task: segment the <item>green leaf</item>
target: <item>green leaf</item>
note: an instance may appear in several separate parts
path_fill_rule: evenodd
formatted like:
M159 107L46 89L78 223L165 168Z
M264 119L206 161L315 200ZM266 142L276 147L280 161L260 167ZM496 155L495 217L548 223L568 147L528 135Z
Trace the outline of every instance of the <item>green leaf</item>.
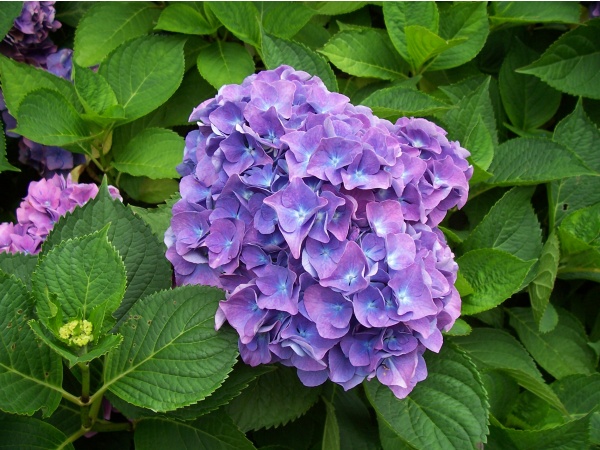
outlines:
M302 70L308 73L319 77L330 91L334 92L338 90L337 82L334 74L327 61L323 57L304 45L299 43L264 34L263 35L262 42L263 60L267 69L274 69L285 63L293 67L297 70Z
M123 149L113 148L114 159L112 164L118 171L128 173L135 176L145 176L152 179L167 178L178 178L179 176L175 169L181 160L181 149L185 147L184 139L176 133L170 130L161 128L148 128L137 134Z
M322 450L340 450L340 430L336 415L336 409L332 403L323 398L322 401L324 402L326 409L326 417L323 434L322 443Z
M105 79L99 74L89 69L78 66L74 62L74 84L79 98L85 109L88 114L103 116L108 112L111 107L114 110L118 102L114 92Z
M424 63L444 52L464 42L465 38L446 40L440 37L435 33L422 26L412 25L405 28L407 47L413 67L414 71L418 72Z
M541 228L530 200L535 188L529 187L516 187L507 192L491 209L463 243L460 249L464 252L482 248L493 248L505 251L523 260L529 260L538 258L542 250Z
M223 299L223 291L205 286L184 286L174 290L162 291L141 299L130 309L126 320L119 329L124 338L123 345L107 354L104 371L104 387L131 404L158 411L167 411L192 404L208 396L220 386L231 370L237 356L237 335L230 329L215 331L214 316L219 300Z
M249 387L229 403L225 408L236 424L242 431L255 430L266 428L277 427L297 418L306 412L318 399L320 389L310 388L305 387L299 380L295 370L278 365L277 370L263 375L251 383Z
M33 332L26 323L33 315L33 302L24 284L15 278L0 272L0 340L2 344L0 352L0 408L5 412L30 415L41 408L45 417L50 416L57 407L61 399L63 371L61 358L46 346L39 344ZM6 443L5 434L0 433L3 437L2 441Z
M251 450L255 448L252 444L234 424L228 416L220 411L208 416L202 417L192 422L175 422L162 419L151 419L142 421L137 425L135 435L135 448L139 450L153 450L159 448L171 448L175 445L178 450L210 449L219 450Z
M472 331L472 327L468 323L461 319L457 319L451 329L445 333L445 335L454 336L464 336L469 335Z
M207 3L210 10L226 28L241 40L255 47L260 48L260 41L261 37L260 22L257 8L252 2L246 1L236 2L235 7L225 2L209 2Z
M600 88L598 87L600 79L600 20L593 20L586 23L586 26L580 26L564 34L548 48L540 58L533 63L518 70L518 72L535 75L554 88L572 95L600 99Z
M467 252L456 260L464 277L476 292L463 298L462 309L463 314L471 315L494 308L519 290L525 278L535 261L524 261L504 251L496 249L478 249Z
M187 2L185 3L173 3L168 5L161 13L155 29L194 35L208 35L216 32L219 27L219 23L212 23L205 17L204 10L204 6L202 2Z
M561 99L561 93L544 83L535 77L515 72L516 69L530 63L540 55L523 44L520 40L515 39L512 47L501 67L498 78L501 98L507 115L514 126L525 131L538 128L552 118L558 109Z
M581 176L563 179L551 183L549 189L549 207L551 222L558 226L567 215L575 211L600 202L600 177L596 176ZM585 195L580 194L585 191Z
M306 24L297 34L293 36L293 41L305 45L313 50L316 50L323 47L330 38L332 36L326 28L312 21Z
M10 416L7 415L0 417L0 436L2 436L2 442L0 442L0 449L19 449L54 450L58 449L67 450L74 450L72 443L68 441L66 436L59 430L53 426L38 419L28 417Z
M494 149L498 142L494 113L489 92L490 78L486 77L482 82L476 79L472 82L468 81L440 88L453 100L455 108L450 109L443 117L452 138L461 141L471 153L471 160L484 170L488 170L494 155Z
M424 1L422 2L383 2L383 8L384 20L392 43L400 55L407 61L411 61L411 56L408 48L406 31L408 27L415 26L419 26L435 34L438 30L439 24L439 14L435 2Z
M587 344L587 338L584 328L578 320L565 310L559 310L559 320L555 329L547 333L540 333L530 308L511 308L509 312L511 325L516 331L521 341L539 365L554 377L560 379L569 375L578 374L588 375L594 372L597 362L597 357L592 349Z
M9 163L6 156L6 143L5 139L4 132L0 132L0 173L6 171L21 171Z
M26 285L29 291L31 288L31 275L35 269L37 264L37 256L18 252L13 254L9 253L0 253L0 270L6 273L14 276Z
M117 250L125 265L127 276L127 287L124 298L115 315L116 320L121 320L134 303L140 298L162 289L167 289L172 285L170 264L164 256L164 248L162 242L157 240L148 226L130 210L119 201L112 200L107 188L103 183L97 196L83 207L75 209L73 213L68 214L57 222L41 248L44 255L64 240L87 235L92 231L100 229L109 223L108 239Z
M152 30L161 12L157 6L150 2L101 2L89 9L78 25L74 42L74 62L83 67L93 66L101 62L114 50L126 41L145 35Z
M561 238L561 247L564 253L575 253L581 251L587 250L591 247L600 251L600 204L581 209L570 214L563 220L559 229L559 234Z
M127 42L119 47L101 64L99 72L113 89L119 104L123 107L126 119L131 120L141 117L163 104L177 89L181 83L183 76L185 63L183 53L183 48L185 41L177 37L152 35L143 37Z
M172 206L181 198L180 195L174 195L164 203L159 205L155 208L145 208L129 205L128 206L134 213L143 219L145 223L149 225L154 235L160 240L164 239L164 236L166 231L170 225L172 214ZM0 268L2 267L0 259Z
M500 371L491 370L481 374L490 404L490 415L505 423L507 417L515 405L519 396L520 388L518 384L511 377Z
M550 140L539 138L517 138L506 141L496 149L495 157L488 170L494 174L487 182L496 185L528 185L544 183L562 178L583 175L590 175L595 173L586 167L577 156L566 147Z
M596 372L590 375L574 375L566 377L553 383L552 388L563 403L568 412L572 415L579 414L586 414L596 409L600 403L600 374Z
M565 146L575 153L587 166L600 173L600 155L597 149L597 145L600 140L600 132L594 123L589 119L584 110L580 99L572 113L559 122L554 131L553 140Z
M583 251L562 256L557 276L562 279L585 279L597 282L600 282L600 250L595 249L590 247L589 249Z
M394 120L400 117L422 116L431 115L450 109L450 106L420 91L400 86L396 86L378 90L360 102L361 104L369 106L378 117Z
M339 1L334 2L328 1L305 1L303 4L312 9L321 15L333 16L351 13L367 5L367 2L353 1Z
M333 398L333 404L340 433L340 447L344 450L379 450L381 447L375 436L377 435L377 429L371 418L370 410L359 395L363 393L362 390L355 389L346 391L336 387L335 394Z
M132 198L139 201L150 204L154 204L161 203L179 191L179 184L177 180L171 179L159 179L155 180L145 177L136 177L125 174L120 179L120 187Z
M537 272L535 277L528 288L534 318L537 324L540 332L544 332L551 331L557 323L548 323L543 321L544 316L548 307L556 276L560 257L559 241L555 233L552 231L543 247Z
M399 401L388 387L373 381L365 384L368 399L375 409L380 420L406 443L406 448L434 450L439 449L457 449L474 448L486 440L487 428L488 404L485 391L480 377L474 365L462 351L447 343L437 355L427 352L425 356L429 376L417 385L408 397Z
M405 78L407 69L406 64L397 53L385 31L371 28L341 31L331 38L320 52L329 58L331 62L341 70L351 75L362 77L370 77L390 80Z
M226 84L239 84L249 75L253 73L255 68L253 59L243 45L237 43L217 41L200 50L197 61L197 66L200 73L211 85L217 89Z
M521 386L547 402L560 411L565 411L565 408L557 396L545 382L531 357L519 342L512 336L503 330L488 328L475 328L470 335L461 337L453 337L453 341L466 351L475 363L480 371L497 370L510 376Z
M80 354L52 336L42 328L39 322L35 320L30 320L29 325L38 338L55 352L68 361L69 369L80 363L86 363L107 353L114 348L121 344L123 339L121 335L114 335L110 334L100 338L97 343L91 345L87 344L85 353Z
M489 31L486 2L458 2L453 4L443 3L438 5L440 17L438 34L443 39L448 41L465 39L464 41L446 50L434 59L428 67L430 71L457 67L473 59L482 49L486 41Z
M17 112L18 124L15 132L41 144L52 146L58 146L77 145L81 150L85 149L83 142L91 138L89 129L77 112L64 96L55 91L47 89L42 89L29 93L22 101ZM41 116L45 120L40 120Z
M56 76L44 70L25 64L17 62L0 55L0 72L2 84L3 94L8 110L19 120L18 113L20 104L27 95L34 91L42 89L47 89L55 91L60 94L66 99L68 103L78 111L83 110L80 105L73 85L65 79Z
M580 8L578 3L564 1L550 2L547 7L541 8L534 4L529 2L512 2L492 2L491 7L490 20L494 26L507 23L519 24L547 22L553 22L578 24L580 20Z
M315 14L314 10L299 2L265 1L260 2L254 2L259 10L259 14L262 19L261 24L267 34L286 39L290 39L300 31L309 21ZM263 48L265 44L262 42ZM296 67L290 63L291 66Z
M0 39L4 39L4 38L12 27L15 19L19 17L23 6L23 1L9 1L3 3L2 8L0 8Z
M72 2L66 2L62 3L56 12L56 19L60 21L62 24L66 24L73 28L77 28L80 21L90 8L94 6L94 2L80 1L74 1Z

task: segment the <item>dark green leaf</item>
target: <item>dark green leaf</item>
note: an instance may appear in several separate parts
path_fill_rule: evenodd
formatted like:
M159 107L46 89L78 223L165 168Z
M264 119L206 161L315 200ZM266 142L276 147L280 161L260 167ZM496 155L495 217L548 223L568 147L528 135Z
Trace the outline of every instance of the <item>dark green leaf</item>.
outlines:
M358 10L367 4L367 2L353 1L339 1L334 2L328 1L305 1L304 5L312 9L321 15L327 15L332 16L346 14Z
M255 430L266 428L277 427L297 418L306 412L318 399L320 389L310 388L305 387L299 380L295 370L280 366L274 371L263 375L254 381L238 396L225 407L227 412L242 431Z
M101 64L99 72L107 81L113 90L119 103L123 107L126 119L131 120L141 117L163 104L177 89L181 83L184 71L184 65L183 46L185 41L177 37L152 35L143 37L127 42L118 48Z
M500 92L505 111L513 125L521 130L531 130L541 126L554 116L560 104L561 93L541 81L536 77L515 72L516 69L530 63L540 55L515 38L512 48L504 60L499 73L499 82Z
M61 399L63 371L61 358L46 346L39 344L33 332L26 323L33 317L33 301L24 284L14 277L0 272L0 336L2 344L0 351L0 408L4 411L16 414L25 414L30 415L41 408L45 416L50 416L57 407ZM0 433L3 437L2 442L6 442L6 434Z
M504 422L511 411L514 407L520 392L520 388L516 381L506 374L500 371L491 370L481 374L482 378L486 392L487 392L490 405L490 415L492 415L502 422Z
M101 116L109 112L109 109L115 110L118 103L114 92L105 79L99 74L89 69L78 66L74 63L74 81L76 90L80 100L84 106L87 113Z
M600 202L600 177L596 176L581 176L558 180L551 183L549 189L550 217L555 226L559 226L563 219L570 213L594 204ZM585 195L580 194L585 191Z
M6 143L5 138L3 130L0 134L0 173L6 171L21 171L9 163L6 156Z
M271 35L286 39L290 39L300 31L309 21L316 12L301 2L265 1L261 2L256 2L262 20L261 24L265 32Z
M237 43L217 41L200 50L197 61L197 66L200 73L211 85L217 89L226 84L240 84L246 77L254 72L254 63L252 58L244 46Z
M326 409L326 417L323 434L322 445L322 450L340 450L340 430L336 415L336 409L332 403L323 398L322 401L324 402Z
M24 450L28 449L45 450L54 450L58 449L67 450L74 450L72 443L68 441L66 436L59 430L53 426L38 419L28 417L10 416L2 416L0 419L0 436L2 436L0 443L0 449L13 450Z
M539 138L516 138L505 142L496 149L496 154L488 170L494 174L488 183L498 185L528 185L544 183L562 178L583 175L590 175L595 173L586 167L577 156L566 147L551 140Z
M119 329L124 338L122 345L107 354L104 371L104 387L129 403L156 411L168 411L195 403L211 394L220 386L231 370L237 356L236 334L230 329L215 331L214 316L219 300L223 299L223 291L205 286L184 286L174 290L162 291L138 300L128 313L127 318Z
M560 256L559 242L556 234L552 231L544 245L540 259L540 263L535 277L529 286L529 291L534 319L538 325L539 332L547 332L552 330L556 324L548 320L552 318L548 316L545 321L543 320L546 313L556 277ZM552 316L557 319L556 315Z
M23 5L23 1L8 1L2 3L2 8L0 8L0 39L3 39L12 27L15 19L20 15Z
M179 184L177 180L171 179L159 179L155 180L145 177L134 177L124 173L120 181L120 187L132 198L150 204L162 203L177 192L179 188Z
M496 249L477 249L466 253L457 260L462 274L476 292L463 298L462 314L474 314L494 308L520 289L522 283L535 261L524 261L504 251Z
M558 379L575 374L581 374L588 375L594 372L598 359L594 352L587 344L587 338L584 328L578 320L565 310L559 310L559 320L555 329L547 333L540 333L530 308L513 308L509 310L511 326L516 330L521 341L539 365L553 376Z
M265 65L267 69L274 69L283 64L289 65L293 67L297 70L302 70L312 75L319 76L329 90L334 92L338 90L337 82L334 74L327 61L323 57L304 45L299 43L264 34L262 42L263 58Z
M369 106L378 117L389 119L393 121L400 117L422 116L431 115L450 109L450 106L420 91L400 86L396 86L378 90L360 102L361 104Z
M77 28L80 21L90 8L94 6L94 2L82 1L73 1L71 2L67 2L61 3L55 16L62 24L66 24L73 28Z
M480 377L474 365L463 352L450 344L445 344L439 354L426 354L428 377L417 385L408 397L400 401L393 394L388 387L374 381L365 384L368 398L375 409L380 420L406 443L408 448L433 450L438 449L462 449L475 447L486 440L487 428L488 404L485 391Z
M480 371L495 370L501 371L512 378L521 386L547 402L560 411L564 411L564 407L559 399L546 383L531 357L519 342L512 336L505 331L489 328L475 328L470 335L461 337L454 337L453 341L466 351L476 364Z
M74 60L79 66L86 67L96 65L105 59L108 54L127 41L149 33L153 29L161 11L157 6L150 2L99 2L89 9L78 25L74 43Z
M261 35L260 22L257 8L252 2L246 1L236 2L235 7L226 2L208 2L208 6L210 10L226 28L242 41L259 48L261 43Z
M406 64L397 53L385 31L372 28L366 28L341 31L331 38L320 52L329 58L332 63L347 74L363 77L370 77L390 80L405 78L407 69Z
M363 393L357 389L346 391L336 388L333 404L340 433L340 445L342 450L378 450L380 446L375 437L377 433L376 425L371 418L370 410L358 393Z
M581 251L587 250L591 247L598 250L600 249L600 203L592 206L578 210L570 214L563 220L559 229L559 234L561 238L561 247L564 253L575 253Z
M580 12L579 4L574 2L560 1L548 3L544 8L540 8L535 4L531 2L491 2L491 8L490 19L493 25L497 25L507 23L521 24L547 22L557 22L579 24Z
M24 283L30 291L31 285L31 276L37 264L37 256L23 253L0 253L0 269L6 273L14 276Z
M141 217L150 227L155 235L159 240L163 240L166 231L170 225L172 214L172 206L181 198L179 194L167 199L167 202L159 205L155 208L144 208L131 205L128 205L131 210L137 215ZM1 267L1 259L0 261L0 269Z
M518 70L518 72L535 75L554 88L572 95L600 99L600 19L586 22L586 26L580 26L564 34L545 51L541 58L529 65Z
M214 33L218 29L219 25L211 22L205 17L203 3L201 2L183 2L181 3L173 3L167 6L161 13L155 29L187 34L198 35L206 35Z
M596 372L590 375L574 375L566 377L553 383L552 387L570 414L586 414L596 409L600 403L600 374Z
M523 260L529 260L539 258L542 248L541 231L539 223L530 201L534 189L529 187L511 189L491 208L489 212L471 233L461 246L461 251L466 252L480 248L496 248L507 252Z

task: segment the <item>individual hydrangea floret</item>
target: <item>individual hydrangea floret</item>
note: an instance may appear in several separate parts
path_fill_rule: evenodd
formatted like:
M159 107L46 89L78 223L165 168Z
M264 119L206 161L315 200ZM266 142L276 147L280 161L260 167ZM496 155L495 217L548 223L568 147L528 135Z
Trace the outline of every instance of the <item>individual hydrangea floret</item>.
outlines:
M473 169L467 161L468 151L447 139L445 130L422 118L401 118L394 124L376 117L368 107L350 105L348 97L328 91L320 79L286 66L249 76L241 85L222 86L216 97L199 104L190 117L199 127L187 135L183 161L178 170L183 177L180 186L182 198L174 205L171 226L166 232L167 256L174 266L177 284L204 284L223 288L227 293L216 314L217 328L227 321L239 334L239 349L243 360L250 365L278 362L295 367L303 384L315 387L328 379L348 389L367 379L376 378L403 399L427 374L423 353L428 349L438 353L442 344L442 332L451 328L460 312L460 297L454 285L458 267L441 231L437 227L449 209L464 206Z
M66 178L56 173L53 177L30 183L28 190L28 195L24 198L16 212L17 223L0 223L0 253L15 253L20 252L30 254L37 254L41 249L41 245L59 218L74 210L78 206L82 206L97 195L98 187L92 183L73 183L69 174ZM113 198L123 201L118 190L109 185L109 192Z

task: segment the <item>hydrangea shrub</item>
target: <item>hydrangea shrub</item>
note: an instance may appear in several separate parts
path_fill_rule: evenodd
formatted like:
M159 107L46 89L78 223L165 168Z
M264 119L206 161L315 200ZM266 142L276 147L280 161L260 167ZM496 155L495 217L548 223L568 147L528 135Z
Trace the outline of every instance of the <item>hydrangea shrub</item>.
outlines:
M454 286L458 267L438 225L450 208L464 206L473 169L466 160L469 152L447 139L445 131L426 119L402 118L393 123L376 117L368 107L351 105L347 96L329 92L319 77L285 66L247 77L242 84L222 86L215 98L205 101L194 110L189 120L198 122L199 129L188 133L183 163L179 166L181 198L174 206L172 222L165 239L178 284L206 284L226 289L227 297L217 311L217 328L226 321L238 331L241 358L251 366L275 362L295 367L304 385L315 386L329 379L348 389L374 376L402 399L428 374L422 355L426 349L438 352L442 345L441 331L449 330L460 313L460 297Z

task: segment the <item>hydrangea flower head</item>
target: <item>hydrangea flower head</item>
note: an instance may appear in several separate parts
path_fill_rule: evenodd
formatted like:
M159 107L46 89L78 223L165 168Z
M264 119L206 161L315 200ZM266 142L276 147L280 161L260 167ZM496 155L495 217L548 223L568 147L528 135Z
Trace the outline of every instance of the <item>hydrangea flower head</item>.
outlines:
M56 173L53 177L30 183L28 190L28 195L24 198L16 212L17 223L0 223L0 253L15 253L20 252L30 254L38 254L42 244L59 218L74 210L78 206L82 206L97 195L98 187L92 183L74 183L69 175L65 177ZM123 201L116 187L109 186L109 191L112 197Z
M187 136L182 164L178 168L182 198L174 205L171 225L165 237L168 258L173 264L178 284L205 284L223 288L227 293L216 314L217 328L227 321L238 332L241 358L250 365L278 362L295 367L302 382L310 387L330 380L348 389L367 379L376 378L402 399L427 375L423 354L425 350L440 351L443 331L450 329L460 312L460 298L454 286L458 267L438 225L449 209L465 205L472 168L466 160L469 152L447 139L445 130L422 118L401 118L394 124L376 117L368 107L350 105L348 97L328 91L320 79L286 66L249 76L241 85L224 85L215 97L200 104L189 118L199 126Z

